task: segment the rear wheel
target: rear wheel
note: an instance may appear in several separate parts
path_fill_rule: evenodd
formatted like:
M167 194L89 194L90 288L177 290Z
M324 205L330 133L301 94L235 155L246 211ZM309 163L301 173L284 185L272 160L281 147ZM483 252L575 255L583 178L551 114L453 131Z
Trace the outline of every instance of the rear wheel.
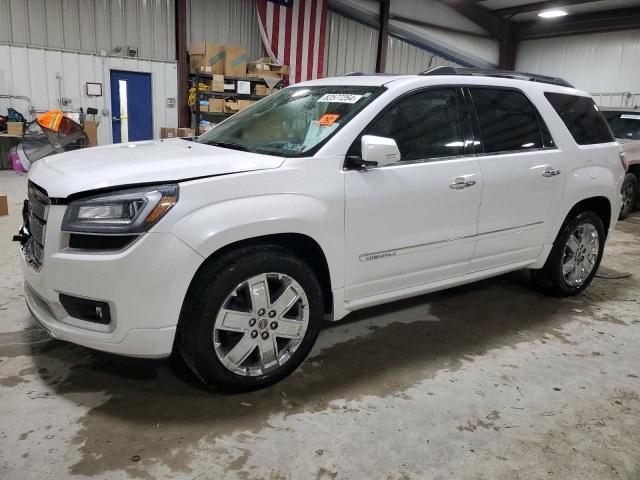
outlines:
M312 268L283 248L273 246L245 248L226 255L206 268L196 280L202 285L190 293L185 318L181 319L180 350L187 363L198 377L208 385L230 391L242 391L258 389L275 383L293 372L307 356L317 338L323 310L321 289Z
M635 175L631 173L627 173L624 180L621 190L622 198L622 204L619 216L620 220L627 218L634 209L636 205L638 197L638 180Z
M604 226L599 215L591 211L583 211L567 220L556 240L547 261L542 269L532 271L532 277L541 287L551 294L559 296L568 296L575 295L583 291L591 282L600 264L604 248L605 236Z

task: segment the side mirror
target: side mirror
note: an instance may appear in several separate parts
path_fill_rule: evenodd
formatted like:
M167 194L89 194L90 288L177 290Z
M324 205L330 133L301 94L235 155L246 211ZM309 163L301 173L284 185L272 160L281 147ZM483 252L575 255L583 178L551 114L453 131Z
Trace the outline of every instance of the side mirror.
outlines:
M370 135L364 135L361 139L361 144L362 158L366 164L376 165L380 167L395 163L401 159L401 155L398 147L394 139Z

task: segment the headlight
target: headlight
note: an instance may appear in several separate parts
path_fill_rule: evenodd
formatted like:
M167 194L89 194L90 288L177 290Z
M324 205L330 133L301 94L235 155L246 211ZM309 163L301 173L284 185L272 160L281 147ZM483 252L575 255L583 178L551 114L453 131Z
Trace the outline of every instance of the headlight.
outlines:
M179 190L178 185L161 185L119 191L73 201L68 206L62 224L62 230L66 232L79 233L117 234L132 234L145 232L159 221L172 207L177 202Z

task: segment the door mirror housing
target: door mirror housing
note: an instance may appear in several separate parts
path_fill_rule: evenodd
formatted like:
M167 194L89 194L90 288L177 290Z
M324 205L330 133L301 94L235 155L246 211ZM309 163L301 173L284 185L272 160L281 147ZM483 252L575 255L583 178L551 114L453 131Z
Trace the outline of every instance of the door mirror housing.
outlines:
M401 159L401 155L399 149L395 140L391 138L369 135L364 135L361 139L361 146L362 158L366 163L371 162L379 167L389 165L397 162Z

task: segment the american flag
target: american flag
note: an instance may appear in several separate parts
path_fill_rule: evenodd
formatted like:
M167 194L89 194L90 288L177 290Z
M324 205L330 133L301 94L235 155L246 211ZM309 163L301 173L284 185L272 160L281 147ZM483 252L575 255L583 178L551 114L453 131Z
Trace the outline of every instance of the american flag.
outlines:
M311 79L322 77L324 70L325 36L326 29L327 5L328 0L256 0L260 29L263 43L268 54L272 60L290 67L288 85Z

